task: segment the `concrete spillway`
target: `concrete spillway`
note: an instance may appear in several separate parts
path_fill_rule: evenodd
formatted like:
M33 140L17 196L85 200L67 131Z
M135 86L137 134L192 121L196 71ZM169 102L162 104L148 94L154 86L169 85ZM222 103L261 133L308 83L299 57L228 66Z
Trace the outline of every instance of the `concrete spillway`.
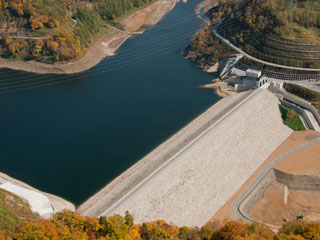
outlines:
M122 214L127 210L132 214L138 223L160 219L164 219L169 222L177 225L200 226L206 223L210 218L240 187L269 155L293 132L283 125L279 111L277 98L265 90L256 91L211 126L174 156L164 165L128 193L119 201L101 215L108 215L117 213Z

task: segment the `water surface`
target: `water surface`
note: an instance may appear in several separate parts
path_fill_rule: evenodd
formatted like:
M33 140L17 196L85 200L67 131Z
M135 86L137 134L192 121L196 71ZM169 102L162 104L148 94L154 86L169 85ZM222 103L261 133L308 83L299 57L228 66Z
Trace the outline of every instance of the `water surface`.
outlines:
M202 89L197 86L211 82L212 76L204 73L192 63L184 59L181 52L188 43L191 37L201 25L201 21L194 16L194 8L202 0L190 0L185 3L181 2L155 26L143 34L130 39L120 48L117 55L103 61L97 66L86 72L74 75L39 75L1 69L0 74L0 171L8 174L44 191L59 195L77 204L81 203L98 190L220 99L209 89Z

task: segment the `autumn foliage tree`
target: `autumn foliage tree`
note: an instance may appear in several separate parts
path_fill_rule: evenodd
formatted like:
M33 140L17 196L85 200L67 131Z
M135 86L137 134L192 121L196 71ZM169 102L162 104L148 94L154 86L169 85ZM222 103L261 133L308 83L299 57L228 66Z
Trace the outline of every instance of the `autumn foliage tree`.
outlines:
M8 39L3 37L0 41L0 57L15 58L40 61L51 63L57 61L65 62L77 59L84 55L87 49L100 32L106 28L107 23L133 10L151 3L154 0L0 0L0 28L4 29L1 34L5 35ZM9 38L8 32L14 33L20 37L23 36L26 44L21 44L16 37ZM38 40L43 40L43 45L39 44Z
M132 216L127 212L124 217L117 215L97 218L81 216L77 213L65 210L54 215L51 219L47 220L43 219L30 221L26 221L18 227L15 234L7 234L4 230L0 230L0 240L99 240L194 240L313 240L320 239L320 224L314 222L296 221L286 223L277 234L272 231L265 226L255 223L250 224L236 221L209 223L200 228L179 227L169 224L162 220L158 220L153 222L146 222L142 224L134 224Z

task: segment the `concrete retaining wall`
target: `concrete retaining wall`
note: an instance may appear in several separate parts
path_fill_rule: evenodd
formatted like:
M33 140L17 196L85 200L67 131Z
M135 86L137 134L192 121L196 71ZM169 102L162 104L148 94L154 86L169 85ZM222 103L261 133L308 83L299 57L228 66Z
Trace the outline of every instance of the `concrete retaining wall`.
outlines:
M289 189L300 190L320 190L320 175L297 175L284 172L277 169L274 169L274 173L277 181L288 186Z
M248 87L242 84L235 84L235 90L236 92L240 92L245 91L249 89Z
M262 221L255 219L250 215L250 211L253 206L261 199L266 191L272 183L276 181L287 186L289 189L296 190L315 190L320 191L320 175L297 175L284 172L277 169L273 168L259 181L252 191L247 194L245 198L238 206L239 211L242 216L246 219L254 222L258 222L264 224Z

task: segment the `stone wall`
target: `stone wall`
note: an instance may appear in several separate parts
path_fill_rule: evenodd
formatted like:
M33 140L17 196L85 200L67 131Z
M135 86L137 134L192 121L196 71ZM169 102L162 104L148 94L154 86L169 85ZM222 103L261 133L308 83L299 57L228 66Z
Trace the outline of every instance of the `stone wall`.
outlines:
M275 176L277 181L288 186L289 189L298 190L320 190L320 175L297 175L284 172L277 169L274 169Z

